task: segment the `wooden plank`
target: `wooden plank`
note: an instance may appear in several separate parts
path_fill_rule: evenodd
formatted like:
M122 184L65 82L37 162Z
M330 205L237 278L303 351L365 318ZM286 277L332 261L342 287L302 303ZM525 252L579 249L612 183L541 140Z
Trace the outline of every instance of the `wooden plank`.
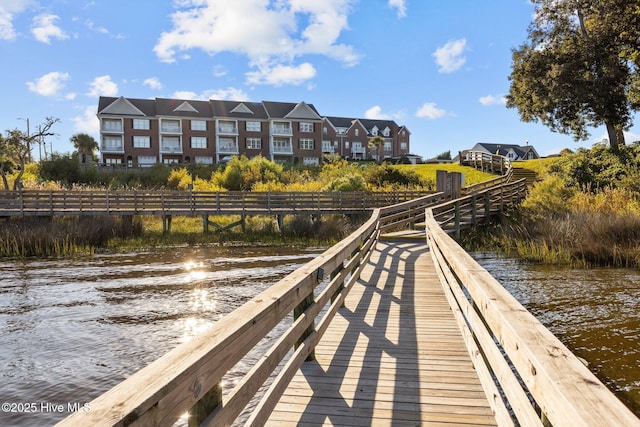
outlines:
M272 414L267 425L297 424L358 425L412 425L418 423L444 423L448 425L497 425L437 276L425 242L392 242L379 242L370 262L353 288L316 349L316 360L305 363L290 383Z

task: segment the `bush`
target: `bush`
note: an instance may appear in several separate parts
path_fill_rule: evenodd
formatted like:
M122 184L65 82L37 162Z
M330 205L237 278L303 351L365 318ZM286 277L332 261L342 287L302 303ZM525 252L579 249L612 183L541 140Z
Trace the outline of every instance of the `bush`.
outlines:
M534 184L522 205L529 215L535 218L549 213L558 214L569 212L571 209L571 199L575 194L575 189L567 187L563 179L557 176L552 175Z

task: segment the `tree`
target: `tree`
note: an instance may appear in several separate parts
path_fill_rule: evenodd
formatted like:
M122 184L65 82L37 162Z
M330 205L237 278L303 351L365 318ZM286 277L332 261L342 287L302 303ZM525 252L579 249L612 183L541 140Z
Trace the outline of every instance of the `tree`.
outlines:
M379 161L379 151L382 146L384 146L384 140L381 136L377 135L375 136L369 140L369 148L375 148L376 152L376 160Z
M55 134L49 129L60 120L56 118L48 117L43 125L38 127L38 132L33 134L26 133L17 129L6 131L7 135L4 137L0 136L0 175L2 178L5 189L9 189L8 175L16 170L19 171L14 179L13 190L16 190L19 186L24 173L25 165L30 156L30 148L34 143L38 143L46 136L51 136Z
M73 135L70 139L76 149L76 152L81 162L84 163L88 160L95 161L96 159L95 155L95 151L98 150L99 146L96 140L91 136L85 133L80 133Z
M442 160L451 160L451 152L452 151L448 150L436 156L437 159Z
M640 106L640 9L637 0L532 0L536 5L535 17L528 30L528 41L512 52L512 72L510 76L511 85L507 100L507 107L518 109L521 119L526 122L541 122L553 131L572 135L576 141L588 139L587 127L606 125L610 146L615 149L619 144L625 145L623 131L632 125L632 115Z

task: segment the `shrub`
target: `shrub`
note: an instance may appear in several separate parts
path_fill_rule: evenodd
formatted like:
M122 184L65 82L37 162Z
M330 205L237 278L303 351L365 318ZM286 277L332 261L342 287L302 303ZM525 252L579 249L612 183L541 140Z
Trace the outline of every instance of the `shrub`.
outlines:
M534 184L522 205L532 217L539 217L547 213L560 214L571 211L571 198L575 195L575 190L566 186L564 180L557 176L552 175Z

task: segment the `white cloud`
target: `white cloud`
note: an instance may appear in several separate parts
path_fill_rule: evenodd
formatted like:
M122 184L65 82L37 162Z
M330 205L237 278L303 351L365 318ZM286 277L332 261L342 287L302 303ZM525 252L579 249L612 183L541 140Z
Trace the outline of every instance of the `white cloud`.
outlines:
M65 86L64 82L70 79L70 75L68 73L56 72L50 72L31 82L26 82L29 90L43 96L56 96Z
M426 103L416 111L416 117L421 118L425 118L431 120L439 119L446 115L446 111L442 109L437 108L435 103Z
M148 78L143 81L143 85L150 87L151 89L158 90L162 89L162 84L158 78L156 77L150 77L152 78Z
M479 98L479 101L483 106L502 105L506 104L506 99L504 95L489 95Z
M116 96L118 92L118 88L117 84L111 81L111 77L108 75L96 77L90 84L90 89L87 95L92 97L101 96Z
M231 87L224 89L219 89L207 90L200 94L190 91L176 91L171 97L177 99L200 100L206 100L213 99L220 100L249 101L249 96L244 91Z
M298 84L311 74L316 75L312 64L306 63L296 67L291 65L295 59L307 54L322 55L338 60L348 67L357 64L360 58L352 47L338 42L341 33L348 28L347 18L351 11L351 4L356 0L326 0L322 1L296 0L238 0L231 2L224 0L182 0L174 4L184 8L172 14L173 30L161 34L153 50L162 61L174 63L177 53L199 48L212 55L225 51L234 52L246 56L250 66L257 70L246 74L251 82L265 84Z
M406 0L389 0L388 2L389 6L393 8L397 8L397 14L398 18L401 18L406 16Z
M382 112L382 108L377 105L372 107L365 112L364 116L366 119L385 120L387 120L391 118L391 116Z
M99 121L96 115L95 105L85 107L82 115L73 117L72 120L74 126L74 130L78 132L86 133L95 135L99 134Z
M34 1L30 0L2 0L0 3L0 40L14 40L17 36L17 35L13 26L13 20L16 14L22 13Z
M55 38L61 40L67 39L70 37L61 29L54 22L60 19L57 15L47 14L42 14L34 17L31 31L36 40L50 45L51 38Z
M455 40L447 42L444 46L438 48L432 55L434 57L440 73L451 73L460 69L466 63L466 58L464 55L466 48L467 41L464 37L463 39Z
M266 84L276 86L280 86L287 84L298 85L316 76L316 69L309 63L303 63L298 66L276 65L272 67L267 66L259 67L258 71L246 73L248 83L253 84Z

